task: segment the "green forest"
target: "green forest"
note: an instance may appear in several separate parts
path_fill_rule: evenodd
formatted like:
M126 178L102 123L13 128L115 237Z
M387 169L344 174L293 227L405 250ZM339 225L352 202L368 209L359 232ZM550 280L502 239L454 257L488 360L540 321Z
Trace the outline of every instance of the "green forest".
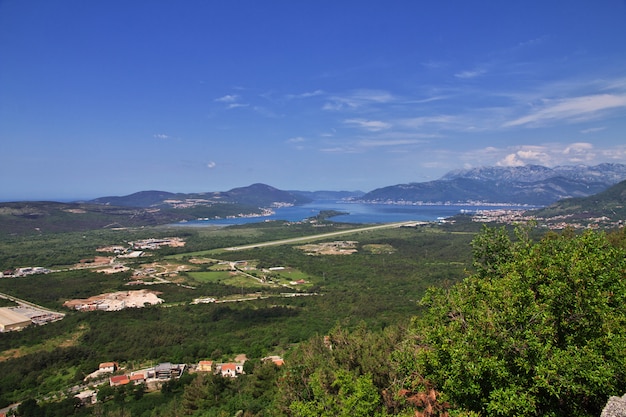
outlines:
M532 226L480 226L460 217L456 223L362 231L337 238L355 242L356 252L343 255L310 255L294 243L225 252L222 248L348 229L355 226L329 223L322 228L277 222L222 228L176 228L160 227L3 237L0 241L0 268L4 270L30 266L50 267L53 273L0 279L0 292L66 313L64 320L0 334L0 408L18 403L10 413L20 416L287 416L598 416L609 397L626 393L626 232L622 229L607 231L548 231ZM101 362L116 361L127 371L163 362L194 364L201 360L232 361L239 353L247 355L243 374L234 379L203 372L188 372L152 391L141 385L110 387L108 381L95 387L98 403L84 406L72 394ZM146 264L167 263L182 267L175 277L145 284L145 288L159 292L164 304L116 311L72 311L62 306L65 301L115 291L126 291L134 269L145 269ZM125 245L136 239L175 236L185 239L185 247L164 247L144 257L125 261L130 270L111 274L70 267L105 245ZM249 283L227 278L225 272L208 279L216 266L241 261L252 266ZM307 285L287 287L279 272L267 273L270 267L284 267ZM209 296L230 302L193 304L195 298ZM272 354L285 358L282 367L261 359Z

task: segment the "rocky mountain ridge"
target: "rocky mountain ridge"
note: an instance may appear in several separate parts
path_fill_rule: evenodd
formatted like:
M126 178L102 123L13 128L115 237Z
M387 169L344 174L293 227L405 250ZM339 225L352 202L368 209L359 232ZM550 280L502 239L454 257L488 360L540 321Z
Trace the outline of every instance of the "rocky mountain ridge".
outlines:
M359 200L366 202L453 203L461 204L474 203L494 203L545 206L565 198L584 197L601 192L626 178L626 165L606 163L590 167L582 165L570 166L561 166L552 168L534 165L519 167L484 167L452 171L438 180L426 182L394 185L377 189L363 195Z

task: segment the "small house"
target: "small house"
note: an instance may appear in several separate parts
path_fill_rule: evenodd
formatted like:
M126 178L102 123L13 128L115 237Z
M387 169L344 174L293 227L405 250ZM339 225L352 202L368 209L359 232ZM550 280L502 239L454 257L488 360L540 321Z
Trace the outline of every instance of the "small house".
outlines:
M131 374L129 378L130 382L131 382L135 385L138 385L146 382L146 378L144 374L142 373L138 373L136 374Z
M126 385L130 383L130 378L126 375L115 375L117 376L112 376L109 378L110 384L110 386L115 386Z
M99 364L99 372L102 373L110 373L115 372L118 368L118 364L115 362L105 362Z
M199 361L197 369L200 372L212 372L213 370L213 361L203 360L201 361Z

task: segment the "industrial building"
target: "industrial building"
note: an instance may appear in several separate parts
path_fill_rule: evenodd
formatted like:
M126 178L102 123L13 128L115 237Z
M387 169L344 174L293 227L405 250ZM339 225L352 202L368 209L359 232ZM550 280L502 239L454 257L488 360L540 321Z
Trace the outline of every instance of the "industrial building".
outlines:
M28 326L33 323L30 318L14 311L9 307L0 308L0 332L6 332L15 330L19 330Z

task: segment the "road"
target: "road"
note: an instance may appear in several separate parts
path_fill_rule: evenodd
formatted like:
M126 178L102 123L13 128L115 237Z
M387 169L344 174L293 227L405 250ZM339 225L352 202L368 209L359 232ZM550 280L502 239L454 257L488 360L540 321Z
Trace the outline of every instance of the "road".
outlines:
M280 245L323 239L344 235L374 230L383 229L394 228L411 225L418 223L417 221L404 221L406 222L389 223L346 230L332 232L315 235L271 241L239 246L224 248L221 250L233 251L246 250L261 247Z
M0 293L0 298L4 298L12 301L20 305L33 309L42 311L46 313L52 314L56 314L60 315L65 316L65 313L60 312L52 310L48 308L32 303L4 293Z

